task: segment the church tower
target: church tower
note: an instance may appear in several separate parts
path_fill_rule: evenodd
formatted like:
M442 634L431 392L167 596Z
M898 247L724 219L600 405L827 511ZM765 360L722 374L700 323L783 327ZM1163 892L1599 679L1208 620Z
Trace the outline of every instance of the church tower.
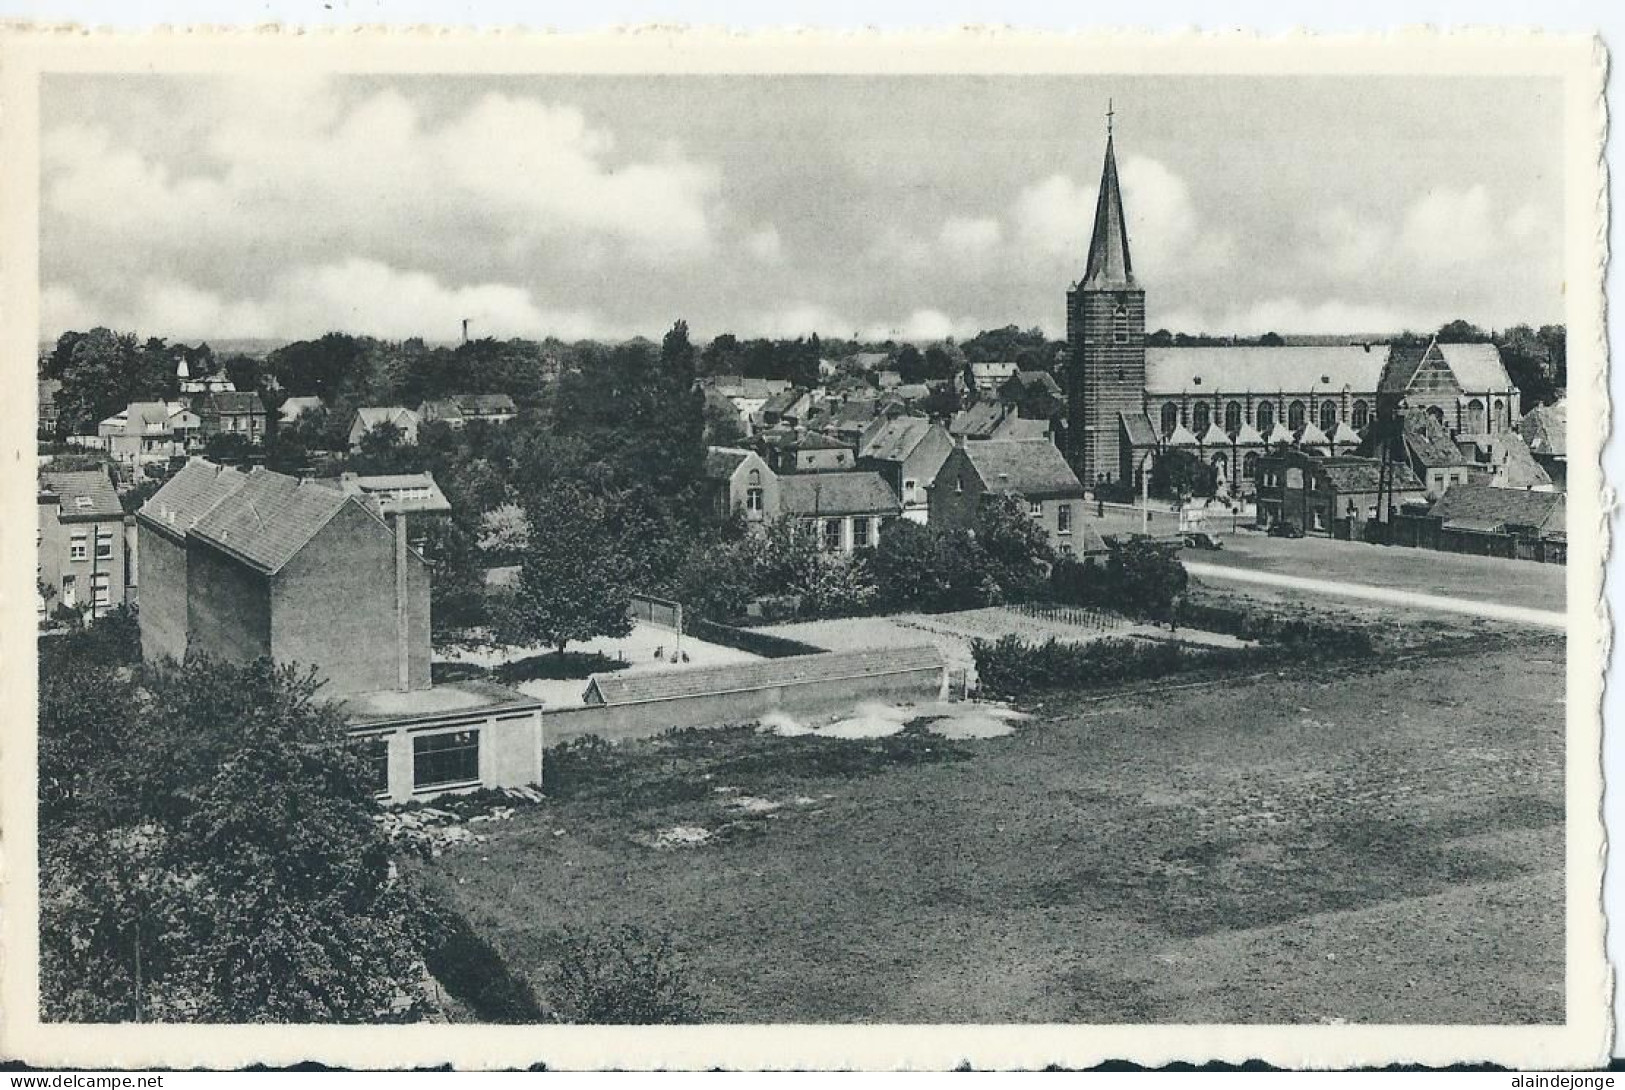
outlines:
M1132 482L1135 466L1124 465L1121 414L1142 415L1146 373L1145 350L1145 294L1134 277L1113 145L1112 112L1109 107L1107 145L1092 234L1083 278L1067 292L1068 388L1068 430L1072 465L1087 489L1104 480Z

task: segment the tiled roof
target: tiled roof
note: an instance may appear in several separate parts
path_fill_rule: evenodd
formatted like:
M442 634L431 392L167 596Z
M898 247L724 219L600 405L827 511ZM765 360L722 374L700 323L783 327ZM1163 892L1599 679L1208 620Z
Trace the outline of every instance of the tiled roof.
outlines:
M1379 392L1387 394L1402 394L1407 390L1428 351L1433 346L1410 343L1403 343L1390 346L1387 360L1380 375L1378 386Z
M207 513L242 486L247 476L235 468L222 467L200 459L189 462L167 481L139 510L137 519L177 536L184 535Z
M1522 434L1533 454L1557 457L1566 457L1566 399L1549 406L1538 406L1525 414L1520 425Z
M1264 445L1264 438L1254 425L1244 422L1238 432L1235 441L1237 445Z
M238 414L265 413L265 405L257 392L249 391L215 391L204 395L200 412L208 414Z
M886 461L903 461L910 455L930 431L933 425L925 418L904 416L884 422L864 443L859 452L862 457Z
M200 518L192 528L192 535L237 557L265 573L276 573L352 499L346 493L258 468L247 474L243 484Z
M1273 447L1284 443L1289 444L1295 440L1293 434L1282 421L1277 419L1266 442L1268 446Z
M1158 445L1156 433L1148 418L1142 413L1120 414L1120 417L1132 446L1137 447L1149 447Z
M1414 457L1424 466L1433 467L1460 465L1467 461L1442 424L1425 410L1405 410L1403 418L1403 433L1405 442Z
M1011 382L1017 383L1029 392L1035 387L1057 398L1063 397L1061 388L1055 379L1049 372L1034 370L1018 370L1011 377Z
M317 396L297 396L286 399L279 408L279 418L285 422L294 420L306 413L324 408L324 404L321 398Z
M357 496L376 514L434 514L451 512L451 506L432 474L424 473L365 475L347 474L336 480L320 482L336 488L345 494Z
M921 400L929 396L931 392L930 386L924 383L901 384L891 392L897 397L905 401Z
M1375 493L1381 490L1381 463L1375 459L1348 457L1322 459L1320 467L1336 492L1343 493ZM1390 482L1394 491L1422 491L1423 487L1410 468L1402 463L1390 463Z
M1322 446L1327 444L1329 440L1324 431L1311 421L1306 421L1298 433L1296 438L1300 444L1308 446Z
M1357 444L1361 441L1361 435L1346 421L1340 421L1331 438L1333 442L1342 445L1346 444L1350 445Z
M789 449L812 451L813 450L851 450L851 444L839 440L816 432L807 432L784 445Z
M485 414L516 413L516 407L511 397L504 393L481 393L479 394L459 394L452 397L465 414Z
M60 499L59 521L99 520L122 517L123 510L111 480L106 472L94 470L80 471L44 472L40 473L40 490L56 495Z
M1013 416L1006 419L998 438L1012 440L1049 440L1050 421L1042 419L1033 419Z
M1205 446L1227 446L1231 443L1229 436L1216 421L1210 424L1201 438L1201 443Z
M1492 483L1503 488L1528 488L1548 486L1552 483L1551 478L1533 457L1522 436L1515 432L1501 432L1472 437L1460 441L1464 451L1469 445L1485 452L1489 463L1498 469Z
M1177 424L1166 440L1166 445L1173 447L1193 447L1198 445L1197 439L1191 431L1183 424Z
M849 400L836 408L831 414L831 421L838 426L860 426L874 419L878 411L878 404L875 398Z
M129 404L125 416L125 432L126 436L165 433L169 432L169 420L173 413L169 405L163 402L138 402Z
M1183 393L1264 393L1342 390L1345 385L1355 392L1375 392L1387 358L1387 345L1372 345L1369 350L1362 346L1239 346L1146 347L1146 392L1155 395L1177 395Z
M762 407L762 413L786 413L796 406L799 401L805 396L804 392L796 389L790 388L771 395Z
M1012 411L1010 407L995 401L978 401L955 415L948 426L952 435L962 435L969 439L986 439L991 437L1005 418Z
M1030 499L1051 498L1078 498L1084 496L1084 489L1058 449L1047 440L996 440L968 443L962 448L988 490L998 493L1018 493Z
M1549 532L1559 532L1563 525L1565 498L1563 493L1527 491L1493 487L1486 484L1462 483L1451 486L1430 508L1429 515L1443 519L1447 528L1453 523L1471 522L1513 526L1526 526Z
M785 514L801 517L878 514L895 514L901 511L900 501L890 487L878 473L867 471L795 474L779 477L779 495L781 508Z
M942 651L932 644L816 654L714 666L635 673L594 674L589 680L586 699L589 704L625 705L788 685L809 685L852 679L882 677L906 672L943 669L947 663Z
M1503 363L1497 345L1486 343L1462 343L1458 344L1442 344L1438 346L1447 364L1464 391L1479 392L1507 389L1513 385Z
M463 410L456 400L449 398L427 400L419 406L418 413L421 418L445 421L454 421L463 417ZM367 424L368 430L375 424Z
M735 448L714 447L708 447L704 469L705 478L713 480L728 480L741 464L749 458L751 452Z
M383 423L393 423L399 426L406 427L417 424L419 419L418 413L406 408L397 406L377 407L370 406L357 408L356 413L364 431L369 431Z

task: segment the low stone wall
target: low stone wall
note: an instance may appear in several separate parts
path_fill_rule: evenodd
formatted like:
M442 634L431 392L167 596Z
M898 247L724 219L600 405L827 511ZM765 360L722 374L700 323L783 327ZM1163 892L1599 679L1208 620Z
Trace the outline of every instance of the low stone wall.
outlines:
M943 696L946 670L939 666L855 679L774 686L723 693L715 693L637 704L548 709L542 718L548 747L590 734L611 741L652 737L672 728L713 727L748 722L776 710L798 717L839 712L865 700L908 702L935 701Z

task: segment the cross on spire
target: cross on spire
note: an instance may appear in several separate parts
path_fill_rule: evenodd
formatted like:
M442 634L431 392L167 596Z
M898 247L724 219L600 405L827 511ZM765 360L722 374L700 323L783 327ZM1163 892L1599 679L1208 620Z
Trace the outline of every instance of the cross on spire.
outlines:
M1108 109L1106 116L1108 127L1108 137L1111 137L1113 133L1113 121L1115 113L1113 104L1113 100L1109 97L1108 102Z

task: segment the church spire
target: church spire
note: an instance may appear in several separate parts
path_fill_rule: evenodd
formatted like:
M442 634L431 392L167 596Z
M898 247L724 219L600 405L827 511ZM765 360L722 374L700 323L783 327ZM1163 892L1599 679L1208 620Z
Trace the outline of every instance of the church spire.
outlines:
M1113 129L1114 109L1109 105L1107 114L1108 139L1085 275L1081 287L1087 290L1121 290L1137 288L1129 255L1127 232L1115 159Z

